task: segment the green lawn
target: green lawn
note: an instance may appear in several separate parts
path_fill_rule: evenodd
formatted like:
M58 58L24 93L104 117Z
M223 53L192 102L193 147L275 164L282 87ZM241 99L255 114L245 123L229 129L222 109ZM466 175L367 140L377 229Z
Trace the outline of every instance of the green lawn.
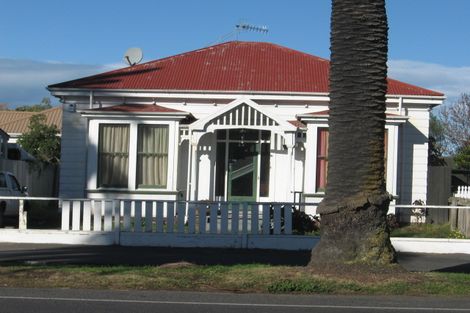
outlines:
M460 232L455 230L453 232L451 229L450 224L433 224L419 223L416 223L394 229L391 233L391 237L399 237L432 238L451 238L464 239L465 237Z
M271 266L258 264L226 266L200 266L183 263L160 266L70 266L8 265L0 266L0 286L9 287L39 287L68 288L162 290L220 291L239 292L274 293L354 294L393 295L428 295L451 296L470 296L470 274L431 273L408 273L401 270L396 273L390 272L383 274L377 273L336 277L329 275L315 274L305 267Z

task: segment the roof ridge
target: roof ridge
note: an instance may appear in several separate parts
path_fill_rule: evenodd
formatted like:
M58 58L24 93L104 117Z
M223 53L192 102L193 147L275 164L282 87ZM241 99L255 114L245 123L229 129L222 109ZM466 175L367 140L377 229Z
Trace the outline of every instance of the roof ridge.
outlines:
M328 74L330 67L330 60L305 52L286 47L276 43L259 41L236 41L223 42L136 65L114 70L47 86L49 90L57 88L65 88L87 90L107 89L128 90L174 90L197 91L247 91L329 93ZM442 93L389 78L388 90L387 94L394 95L433 96L443 96Z

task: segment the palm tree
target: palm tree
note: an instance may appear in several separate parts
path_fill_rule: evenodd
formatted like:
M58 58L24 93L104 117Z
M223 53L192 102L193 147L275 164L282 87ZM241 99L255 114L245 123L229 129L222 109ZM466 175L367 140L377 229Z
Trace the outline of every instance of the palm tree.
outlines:
M331 49L329 125L329 151L328 178L325 197L318 207L318 211L321 215L322 231L321 240L312 253L311 264L324 264L332 262L384 264L391 263L394 259L394 252L390 242L386 219L390 198L385 188L384 173L384 147L385 97L387 89L387 72L388 30L385 6L385 0L332 0L331 35Z

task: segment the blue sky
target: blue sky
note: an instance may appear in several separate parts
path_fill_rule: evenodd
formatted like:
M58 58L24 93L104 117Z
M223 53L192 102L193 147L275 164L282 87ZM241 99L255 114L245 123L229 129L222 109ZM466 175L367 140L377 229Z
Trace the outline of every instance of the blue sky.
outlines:
M270 28L268 34L254 33L240 33L239 40L268 41L323 57L329 58L329 36L330 0L239 0L235 1L217 0L197 0L148 1L134 0L92 1L16 0L2 1L0 15L0 102L7 102L11 106L36 103L49 93L44 89L47 85L96 73L123 66L122 57L127 48L137 46L144 50L144 60L151 60L199 48L216 43L225 35L231 33L238 22L243 21L256 25L266 25ZM450 101L463 92L470 92L470 18L470 0L388 0L387 5L389 24L389 76L411 83L446 93Z

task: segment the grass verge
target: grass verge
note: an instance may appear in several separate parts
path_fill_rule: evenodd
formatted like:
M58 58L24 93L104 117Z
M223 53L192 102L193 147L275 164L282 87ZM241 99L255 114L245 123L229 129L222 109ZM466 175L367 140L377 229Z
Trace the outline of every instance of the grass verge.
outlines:
M450 225L451 224L436 224L418 223L414 223L409 225L398 228L392 230L391 237L408 237L431 238L457 238L461 239L466 238L458 231L452 231Z
M369 276L360 278L348 277L340 278L317 274L303 267L256 265L212 266L201 266L184 263L178 263L161 266L146 266L142 267L126 266L74 266L8 265L0 266L0 286L7 287L28 287L110 289L165 290L220 291L262 293L300 293L331 294L414 295L470 296L470 274L440 273L403 273Z

